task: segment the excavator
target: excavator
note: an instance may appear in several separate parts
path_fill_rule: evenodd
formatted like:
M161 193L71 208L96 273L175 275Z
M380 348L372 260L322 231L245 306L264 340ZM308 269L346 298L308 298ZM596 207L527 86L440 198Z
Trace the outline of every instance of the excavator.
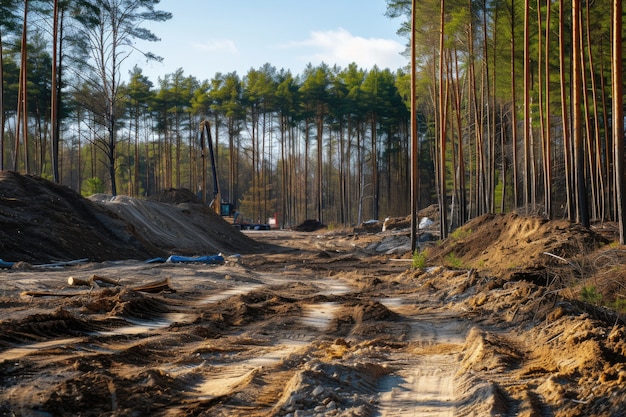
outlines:
M207 120L203 120L200 125L200 137L202 164L202 184L201 189L202 195L201 197L203 202L207 201L206 191L207 177L207 155L210 159L213 181L213 197L209 205L218 215L225 216L229 216L233 215L233 204L222 201L217 171L215 153L210 128L210 124ZM234 222L240 229L255 230L271 230L270 224L252 224L242 221L238 223L237 218L238 212L234 212Z
M203 120L200 125L200 139L202 163L202 184L201 188L202 194L202 201L206 202L207 200L206 191L207 177L207 152L210 159L213 181L213 197L209 205L217 214L229 216L233 205L222 202L217 171L215 154L213 146L213 142L210 128L210 124L208 120Z

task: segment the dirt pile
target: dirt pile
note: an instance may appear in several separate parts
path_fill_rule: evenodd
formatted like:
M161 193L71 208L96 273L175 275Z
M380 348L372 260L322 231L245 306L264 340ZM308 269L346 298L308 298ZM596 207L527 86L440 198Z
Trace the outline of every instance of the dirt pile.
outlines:
M530 282L522 273L506 280L498 276L486 276L477 271L449 270L440 267L409 273L406 277L438 304L447 306L447 312L455 311L467 319L471 327L465 336L455 380L458 392L464 397L457 411L459 415L479 414L519 415L528 416L551 415L564 417L577 416L621 416L621 408L626 400L626 351L624 319L614 311L582 302L569 291L550 282L532 283L534 274L529 274Z
M608 300L590 289L613 288L613 307L625 291L626 250L598 228L590 231L569 223L510 215L479 217L444 241L427 248L429 267L412 268L412 253L391 250L404 247L407 237L403 229L375 233L343 230L317 232L251 231L247 233L268 245L218 265L158 263L139 261L86 263L60 268L17 268L0 271L0 416L127 415L190 416L430 416L473 415L583 417L590 416L619 417L626 402L626 326L618 311L606 308ZM193 194L171 189L151 202L101 196L78 202L123 226L138 246L150 243L164 251L178 246L198 250L186 235L198 229L216 238L200 244L216 249L231 243L218 233L237 232L220 226L203 229L202 222L212 216L197 209ZM140 290L165 279L172 290L155 293ZM68 276L85 281L96 274L101 279L82 287L68 286ZM52 185L41 182L46 202L61 193ZM4 199L27 208L28 191ZM56 218L60 224L43 223L59 236L69 225ZM1 214L5 224L20 212L14 208ZM84 229L88 220L77 217ZM65 207L66 216L78 216Z
M115 198L99 195L87 200L68 188L37 177L0 170L0 259L10 262L44 263L87 258L92 261L131 259L145 259L172 254L193 255L220 252L247 253L259 246L241 233L232 230L231 226L205 206L188 191L168 191L150 200L139 200L121 196Z
M147 246L133 234L132 227L122 219L64 186L58 185L37 177L6 171L0 171L0 258L5 261L16 262L43 263L87 258L97 261L108 259L147 259L158 249Z
M472 268L494 275L525 273L579 261L609 242L606 238L591 230L565 220L549 220L537 217L527 217L514 214L487 214L472 220L452 233L442 244L429 247L426 252L432 263L467 268Z
M147 246L155 247L162 253L193 256L220 253L232 254L239 253L249 253L258 249L260 245L236 229L187 190L170 189L145 200L136 199L125 196L112 197L105 195L94 195L88 199L114 213L133 227L133 234Z
M324 224L317 220L311 219L309 219L294 227L295 232L296 231L305 232L312 232L320 230L326 228Z

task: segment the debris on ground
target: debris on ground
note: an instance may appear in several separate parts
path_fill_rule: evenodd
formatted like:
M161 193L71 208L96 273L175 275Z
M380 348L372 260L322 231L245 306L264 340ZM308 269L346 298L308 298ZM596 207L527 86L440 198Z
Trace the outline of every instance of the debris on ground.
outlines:
M213 219L194 202L186 191L168 190L165 202L117 198L100 205L39 179L3 173L0 178L0 231L15 235L17 244L1 240L0 259L13 261L32 247L31 263L81 259L88 253L92 261L42 268L14 267L0 271L0 415L20 416L111 415L223 416L354 416L473 415L581 417L586 416L621 417L626 399L626 326L624 322L626 249L616 243L616 228L604 223L587 230L571 223L510 214L481 216L435 244L426 242L421 249L426 264L413 267L406 228L364 233L355 229L326 230L315 233L284 230L242 233L219 225L213 232L199 226L198 219ZM224 263L145 263L157 248L163 257L174 254L176 233L200 229L205 242L196 247L185 235L179 238L189 257L222 252ZM19 233L46 234L34 226L45 227L53 238L39 246ZM82 226L86 249L73 242ZM112 254L134 255L121 261ZM101 238L111 246L93 244ZM26 218L16 208L25 207Z
M320 230L326 228L326 226L319 221L318 220L308 219L293 228L294 231L305 232L312 232Z

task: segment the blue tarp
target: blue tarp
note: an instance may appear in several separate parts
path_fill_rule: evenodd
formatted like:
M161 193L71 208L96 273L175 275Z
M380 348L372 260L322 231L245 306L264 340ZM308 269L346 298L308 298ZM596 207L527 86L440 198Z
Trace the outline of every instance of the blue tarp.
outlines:
M148 260L147 263L195 263L218 264L223 264L225 261L223 255L209 255L192 257L172 255L166 259L161 257Z
M0 268L12 268L14 264L14 262L2 261L4 260L0 259Z

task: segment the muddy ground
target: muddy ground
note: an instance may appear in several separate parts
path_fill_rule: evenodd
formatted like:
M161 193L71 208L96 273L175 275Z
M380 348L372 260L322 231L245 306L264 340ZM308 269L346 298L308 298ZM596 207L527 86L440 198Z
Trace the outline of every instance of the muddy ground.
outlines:
M413 268L407 231L401 227L307 232L276 231L240 233L203 208L184 191L171 190L150 201L100 196L87 200L37 178L0 173L0 259L16 263L0 273L0 416L591 416L626 416L626 327L616 308L624 294L625 248L615 244L615 229L604 224L587 231L569 223L514 215L488 215L474 220L445 241L427 245L420 268ZM212 254L222 252L225 263L146 263L153 256ZM69 278L89 285L69 286ZM86 259L58 266L50 263Z

